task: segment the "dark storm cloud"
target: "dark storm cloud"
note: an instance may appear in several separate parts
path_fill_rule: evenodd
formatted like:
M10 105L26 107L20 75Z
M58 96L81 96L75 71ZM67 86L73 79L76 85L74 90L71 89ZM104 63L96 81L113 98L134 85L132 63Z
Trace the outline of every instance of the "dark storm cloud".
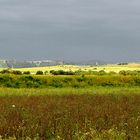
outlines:
M139 54L140 50L140 15L140 9L139 11L140 3L138 0L96 0L37 0L0 0L0 56L6 58L29 59L55 59L78 60L85 60L98 59L110 61L138 61L140 58Z

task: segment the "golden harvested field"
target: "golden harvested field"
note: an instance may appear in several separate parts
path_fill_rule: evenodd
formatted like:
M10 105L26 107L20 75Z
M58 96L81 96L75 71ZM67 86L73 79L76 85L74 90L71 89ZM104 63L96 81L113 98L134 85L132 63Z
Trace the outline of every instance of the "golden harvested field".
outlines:
M30 71L31 73L35 73L39 70L43 71L43 72L47 71L49 72L51 70L57 70L72 71L82 70L83 71L98 71L103 70L107 72L113 71L118 73L119 71L124 70L132 70L130 71L138 70L139 72L140 68L140 64L139 63L135 64L137 63L131 63L127 65L107 64L109 65L95 66L89 66L91 65L86 66L70 65L61 65L53 66L41 67L25 68L13 69L15 70L19 70L24 72L25 71Z

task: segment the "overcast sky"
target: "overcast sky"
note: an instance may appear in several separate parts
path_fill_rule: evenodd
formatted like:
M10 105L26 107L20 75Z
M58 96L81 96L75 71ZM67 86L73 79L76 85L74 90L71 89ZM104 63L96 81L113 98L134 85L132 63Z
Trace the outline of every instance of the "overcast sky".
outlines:
M140 61L140 0L0 0L0 58L14 58L22 60L42 59L65 60L74 60L78 61L83 60L92 60L97 59L107 61Z

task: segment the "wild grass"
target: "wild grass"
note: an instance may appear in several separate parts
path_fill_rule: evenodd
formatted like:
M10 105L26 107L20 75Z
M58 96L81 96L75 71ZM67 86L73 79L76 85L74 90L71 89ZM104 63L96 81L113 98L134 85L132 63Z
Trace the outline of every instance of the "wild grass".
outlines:
M0 97L4 97L19 96L58 96L62 97L60 96L78 95L89 95L93 96L100 95L122 95L126 96L135 95L139 95L140 93L140 88L139 86L135 87L107 87L97 86L99 87L82 88L70 88L72 87L64 88L37 88L39 89L31 88L10 88L0 87Z
M140 98L140 87L132 88L123 88L95 87L97 88L81 89L70 88L60 89L51 89L19 89L0 88L0 133L1 139L10 140L15 140L13 139L22 140L63 140L90 140L94 139L103 140L140 140L140 103L139 105Z

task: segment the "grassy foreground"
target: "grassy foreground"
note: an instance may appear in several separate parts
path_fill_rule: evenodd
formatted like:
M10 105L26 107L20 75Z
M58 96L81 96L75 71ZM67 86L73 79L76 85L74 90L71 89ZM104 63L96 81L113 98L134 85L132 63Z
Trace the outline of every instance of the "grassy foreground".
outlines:
M140 87L127 88L119 87L110 88L108 87L93 87L95 88L83 89L64 88L58 89L51 88L47 89L22 89L0 88L0 133L1 139L10 140L51 140L104 140L139 140L140 138Z

